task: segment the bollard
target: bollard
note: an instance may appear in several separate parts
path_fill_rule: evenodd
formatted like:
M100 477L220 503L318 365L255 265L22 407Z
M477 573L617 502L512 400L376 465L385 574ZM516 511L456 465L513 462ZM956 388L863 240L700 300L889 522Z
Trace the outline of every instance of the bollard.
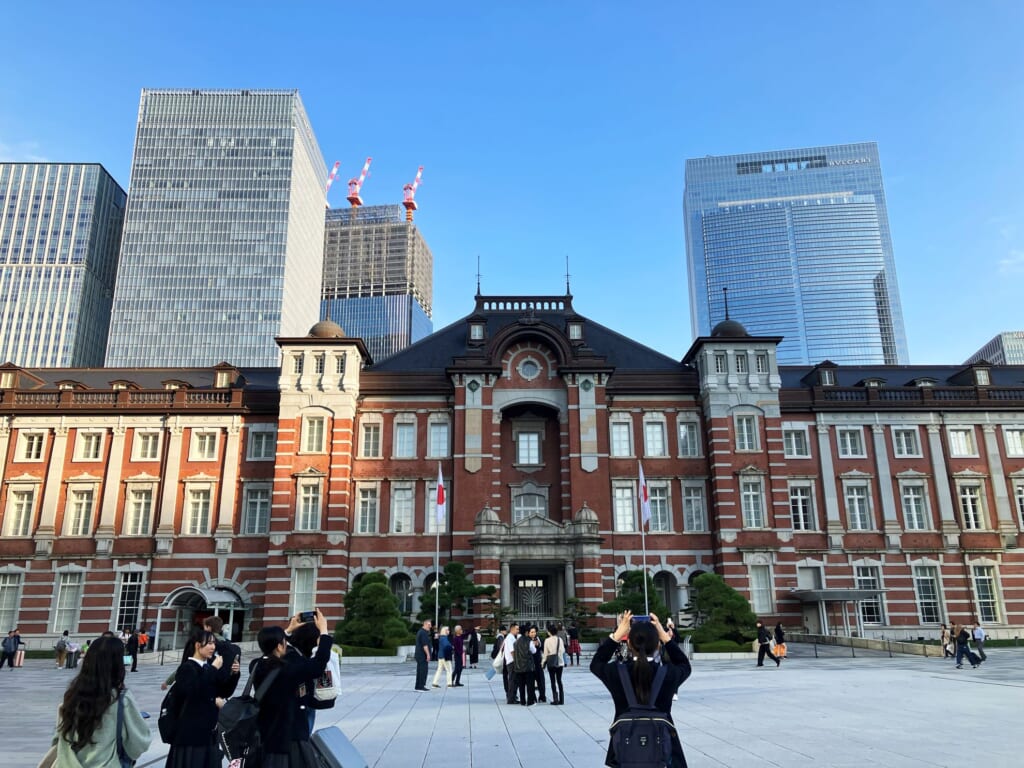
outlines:
M893 641L889 640L887 642L889 654L889 658L893 658L892 649L892 642Z

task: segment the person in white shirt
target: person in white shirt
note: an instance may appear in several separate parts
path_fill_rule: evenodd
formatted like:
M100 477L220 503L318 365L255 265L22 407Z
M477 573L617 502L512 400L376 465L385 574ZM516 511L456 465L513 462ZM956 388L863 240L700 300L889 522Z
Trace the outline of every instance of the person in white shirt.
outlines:
M518 703L516 695L516 690L513 665L514 659L513 653L515 643L519 635L519 624L513 623L510 627L508 632L504 640L501 651L505 663L503 669L503 678L506 694L506 700L508 704L513 704Z
M988 659L987 658L984 648L986 637L986 631L981 627L980 623L976 622L972 633L975 647L982 662Z

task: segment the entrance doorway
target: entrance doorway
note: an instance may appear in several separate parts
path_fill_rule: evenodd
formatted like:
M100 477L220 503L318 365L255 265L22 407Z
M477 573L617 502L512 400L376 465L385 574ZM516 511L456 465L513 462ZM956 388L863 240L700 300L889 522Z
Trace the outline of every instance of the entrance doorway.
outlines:
M514 603L517 613L517 617L520 622L528 622L534 624L541 623L552 617L552 611L551 598L548 586L548 578L544 576L522 576L515 579L514 588Z
M233 641L242 640L245 615L244 605L236 594L225 589L188 586L172 591L158 608L156 621L150 628L154 650L176 649L184 647L193 629L201 625L204 619L212 615L218 615L224 620L225 630Z

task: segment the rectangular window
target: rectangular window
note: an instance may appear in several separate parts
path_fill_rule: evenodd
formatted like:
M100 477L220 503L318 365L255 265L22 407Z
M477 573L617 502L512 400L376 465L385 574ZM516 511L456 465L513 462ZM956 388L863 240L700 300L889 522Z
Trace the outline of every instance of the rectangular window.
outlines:
M629 422L623 421L611 422L611 455L614 457L627 457L632 456L631 431Z
M126 517L124 525L124 535L131 536L142 536L149 535L152 509L153 493L152 488L138 488L129 490L127 498L126 511Z
M1007 456L1018 457L1024 456L1024 428L1004 428L1004 433Z
M79 433L78 438L78 459L85 461L96 461L100 459L102 447L103 437L102 433L90 432L86 433Z
M271 499L271 489L267 487L247 487L245 493L243 515L241 530L241 534L266 534L269 530L269 526Z
M335 359L335 371L336 375L344 375L345 371L346 361L346 355L344 353L338 354Z
M437 502L437 481L428 483L427 488L427 492L425 518L426 524L425 529L428 534L445 533L448 529L447 522L449 502L449 497L446 492L445 501L444 517L443 520L438 521Z
M769 373L768 355L764 353L758 353L756 356L756 373L763 374Z
M696 486L684 486L683 493L684 531L689 532L707 532L706 510L704 498L704 488Z
M415 449L415 423L395 423L394 448L393 454L394 458L415 458L416 454Z
M431 422L428 429L429 457L436 458L448 457L449 453L449 424L446 422Z
M271 429L265 430L260 430L250 429L248 438L247 461L266 461L275 459L276 449L276 430Z
M291 603L291 610L292 616L299 612L313 610L315 606L315 568L310 568L293 568Z
M956 457L969 457L977 455L974 439L974 432L973 428L951 428L948 433L950 451L950 455Z
M848 523L850 530L872 530L869 504L868 485L848 484L845 489Z
M741 497L743 522L744 528L766 528L765 510L763 501L762 484L758 479L754 481L745 481L741 483Z
M134 451L134 459L138 461L150 461L159 459L159 452L160 434L157 432L137 432L133 443Z
M140 571L125 571L120 574L120 582L115 629L125 629L138 628L143 596L143 579L144 573Z
M757 420L755 416L749 415L735 416L736 446L736 451L753 451L757 450Z
M666 451L665 428L664 422L657 420L655 421L644 421L645 451L645 455L652 457L662 457L667 455Z
M791 485L789 489L790 508L793 531L810 531L816 528L814 519L812 487L808 485Z
M378 529L378 494L376 488L359 488L359 505L356 532L362 534L370 534L377 533Z
M35 490L16 490L9 492L8 511L5 517L5 536L22 537L30 535L34 508Z
M23 445L22 458L27 461L38 461L42 460L45 441L45 433L23 433L22 436Z
M743 374L747 373L747 358L745 354L736 354L735 361L736 373Z
M319 354L314 356L314 374L318 375L322 375L324 373L325 365L325 355Z
M770 614L773 610L772 600L773 594L770 566L764 565L750 565L751 606L756 614Z
M925 500L925 487L923 483L901 483L901 490L902 504L906 530L928 530L927 512Z
M980 530L984 528L984 515L982 489L980 484L961 484L958 489L964 528L966 530Z
M648 487L651 515L649 526L649 532L667 532L671 531L669 495L669 487L665 484L657 484L649 483Z
M304 364L304 360L303 355L299 354L293 356L293 374L301 375L303 372Z
M408 534L413 532L414 496L412 487L391 487L391 532Z
M316 531L320 530L321 496L319 481L301 483L299 489L299 507L296 522L296 531Z
M885 623L881 595L863 600L858 602L862 623L876 625ZM881 585L878 566L856 566L855 571L856 589L879 589Z
M846 458L861 458L865 457L864 447L860 429L837 429L837 438L839 445L839 456Z
M196 489L190 491L188 495L188 504L184 535L208 535L210 523L211 489Z
M727 373L727 358L725 354L715 354L714 358L715 368L715 372L719 374Z
M918 610L919 619L922 624L929 625L942 623L941 607L939 597L939 585L937 568L933 566L915 566L913 570L914 583Z
M212 460L216 459L217 432L198 432L194 434L194 451L193 460Z
M993 566L973 566L973 576L978 612L981 623L1000 623L1000 614L996 589L995 570Z
M72 536L87 536L91 534L91 529L93 505L93 490L78 490L70 492L66 510L65 535Z
M365 458L381 458L381 425L377 423L367 423L362 425L362 456Z
M320 415L315 417L306 417L303 421L303 451L307 453L323 453L325 449L325 427L326 419Z
M81 604L84 579L84 574L78 570L73 572L62 572L57 575L58 585L55 606L53 613L54 621L51 631L61 633L66 630L73 634L77 632L79 612Z
M631 485L616 485L613 490L613 499L615 522L615 530L621 532L634 532L636 528L636 521L633 489Z
M1024 482L1016 482L1014 486L1014 490L1019 519L1021 527L1024 528Z
M21 573L0 573L0 627L13 628L18 626L18 607L20 602L21 582Z
M536 432L519 432L517 435L516 445L517 453L517 464L536 465L540 464L540 433Z
M809 458L810 456L808 439L806 430L800 429L786 429L783 431L784 449L784 454L786 458Z
M918 440L918 430L915 428L894 428L893 433L894 452L897 457L916 457L921 455Z
M700 447L698 439L698 424L693 422L681 422L679 425L679 453L680 457L696 457L700 456Z

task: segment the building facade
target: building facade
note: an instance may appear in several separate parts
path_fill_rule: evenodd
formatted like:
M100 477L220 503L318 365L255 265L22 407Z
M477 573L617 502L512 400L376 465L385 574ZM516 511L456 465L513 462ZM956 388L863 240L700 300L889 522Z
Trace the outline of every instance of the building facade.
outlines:
M247 640L263 625L316 605L334 622L343 615L343 597L360 574L382 572L410 618L436 577L435 558L463 562L476 585L496 585L500 602L532 622L560 616L569 597L593 608L614 597L623 572L647 563L662 600L684 621L694 576L715 571L748 598L760 617L793 628L901 639L934 635L940 622L980 620L995 637L1013 637L1024 624L1024 368L990 366L778 366L779 337L751 336L737 321L726 321L696 341L682 361L659 354L576 312L567 296L478 296L471 314L402 352L369 366L364 344L323 320L302 337L280 338L281 364L276 368L40 369L0 366L0 621L44 648L64 629L81 636L132 623L152 627L164 647L180 643L194 621L216 610ZM640 463L647 479L653 514L642 539L637 500ZM481 601L467 606L462 623L489 624L492 607ZM440 523L434 511L439 466L446 482L447 515Z
M840 364L905 364L909 361L877 144L861 143L686 160L684 210L692 330L695 336L704 336L728 315L745 323L752 333L783 335L778 352L779 364L815 364L829 359ZM728 314L723 289L728 289Z
M1014 332L1003 332L996 336L970 357L965 363L969 364L985 361L993 365L1024 365L1024 330Z
M125 227L106 361L107 366L205 366L226 359L237 365L272 366L278 363L276 336L301 334L317 320L322 257L325 165L298 91L145 90L141 97Z
M125 192L100 164L0 163L0 360L31 367L83 367L103 365L126 201Z
M418 228L407 217L399 204L327 210L326 215L321 316L339 324L349 334L363 339L372 360L379 361L404 349L432 333L432 294L433 260L431 252Z

